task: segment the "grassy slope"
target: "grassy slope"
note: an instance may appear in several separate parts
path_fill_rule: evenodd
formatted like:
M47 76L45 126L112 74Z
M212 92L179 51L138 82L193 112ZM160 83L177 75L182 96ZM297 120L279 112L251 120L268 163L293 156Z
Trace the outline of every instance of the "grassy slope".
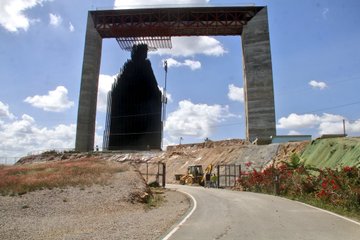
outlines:
M356 166L360 167L360 138L335 138L333 139L320 139L312 141L305 149L301 156L301 158L305 160L305 165L310 165L319 168L335 168L347 166Z

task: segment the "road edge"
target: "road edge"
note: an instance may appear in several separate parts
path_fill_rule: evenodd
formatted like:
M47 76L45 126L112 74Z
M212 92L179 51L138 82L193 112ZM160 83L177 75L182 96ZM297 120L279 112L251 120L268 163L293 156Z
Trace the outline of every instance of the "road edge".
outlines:
M302 202L295 200L291 200L296 202L297 202L301 204L317 210L320 210L321 211L329 214L340 218L344 220L346 220L360 226L360 222L357 221L347 217L341 215L324 209L318 207ZM290 200L291 199L288 199L286 200Z
M191 206L190 208L180 221L172 226L169 231L164 237L163 237L159 239L166 240L167 240L181 227L194 212L196 210L197 206L197 202L195 198L190 194L185 192L178 189L175 190L186 195L190 201Z
M301 204L314 209L321 211L326 213L337 217L355 224L360 226L360 222L358 221L336 213L311 205L297 200L287 198L283 196L278 196L270 194L262 193L250 192L253 193L258 194L262 194L279 198L289 201L295 202L299 204Z

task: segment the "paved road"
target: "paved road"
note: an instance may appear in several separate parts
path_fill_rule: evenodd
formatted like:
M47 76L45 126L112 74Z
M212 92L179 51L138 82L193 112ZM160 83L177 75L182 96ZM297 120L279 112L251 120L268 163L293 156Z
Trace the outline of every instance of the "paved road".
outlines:
M360 239L360 226L354 223L341 218L296 202L274 196L245 192L238 192L216 189L207 189L200 187L192 187L176 185L168 185L169 188L174 188L192 195L197 200L197 208L187 220L169 239L173 240L192 239L206 239L204 240L217 239L266 240L278 240L287 239L296 240L308 240L312 239L317 240L335 240Z

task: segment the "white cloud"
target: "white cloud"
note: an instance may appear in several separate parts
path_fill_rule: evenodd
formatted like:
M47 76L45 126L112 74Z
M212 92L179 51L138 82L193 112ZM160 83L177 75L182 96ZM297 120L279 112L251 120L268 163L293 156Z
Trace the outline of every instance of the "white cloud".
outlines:
M0 7L0 25L10 32L16 32L20 29L27 31L31 23L36 22L37 20L29 18L25 13L26 10L33 8L38 5L40 5L47 0L1 0Z
M329 12L329 8L324 8L322 12L322 17L325 19L327 19L327 16Z
M108 93L111 89L113 83L114 83L116 76L116 75L111 76L109 75L100 74L99 79L98 93L97 106L97 110L101 112L106 112L107 106L107 95Z
M23 101L29 103L33 106L39 108L40 108L46 111L56 112L60 112L64 111L69 108L70 108L74 105L74 101L69 101L67 94L68 94L68 90L63 86L58 86L55 90L51 91L50 92L49 90L48 95L39 96L41 95L36 95L32 97L28 97Z
M228 94L228 98L233 101L244 102L244 89L238 87L233 84L230 84L228 87L229 91Z
M301 133L297 131L293 130L290 130L288 134L289 135L301 135Z
M346 121L345 125L346 125L347 132L348 131L351 133L360 133L360 119L357 120L351 123L347 121Z
M310 114L306 114L300 115L293 113L287 117L283 117L278 120L277 128L282 129L300 129L312 128L318 130L319 135L326 134L339 134L343 133L343 120L347 118L343 117L345 116L323 113L322 115ZM360 133L360 119L353 122L346 120L346 133L353 134ZM289 131L292 132L296 132L293 130Z
M309 128L313 128L318 125L321 121L321 117L317 115L313 114L307 114L299 115L295 113L291 113L288 117L283 117L278 120L278 123L277 128L286 129L290 129Z
M71 22L69 22L69 30L70 32L74 32L75 30L75 28Z
M167 55L179 57L180 56L185 57L194 56L198 54L202 54L208 56L220 56L228 52L224 48L222 44L216 39L212 37L206 36L193 36L189 37L172 37L172 49L160 49L154 52L150 52L150 54Z
M172 140L171 140L166 137L163 139L163 150L167 150L165 149L169 146L176 145L180 143L180 139L176 139ZM176 140L178 141L176 142L175 140Z
M74 143L76 131L76 124L71 124L67 125L61 124L54 127L53 128L39 127L31 116L24 114L20 119L5 123L0 123L0 139L1 143L0 148L0 156L9 156L7 157L23 156L30 152L34 151L52 149L74 148Z
M312 80L312 81L309 82L309 85L314 88L317 88L321 90L326 89L324 88L328 87L326 83L324 82Z
M62 17L59 15L51 13L49 13L49 24L55 27L59 26L62 22Z
M319 127L319 134L342 134L344 130L343 127L343 121L344 117L340 116L339 117L337 121L322 122ZM345 129L347 134L359 134L360 132L360 119L357 120L353 122L346 120L345 121Z
M8 105L0 101L0 119L5 118L9 119L13 119L15 118L13 114L10 112L9 107Z
M343 133L343 125L342 121L340 122L324 122L320 123L319 128L319 133L320 135L325 134L339 134Z
M175 4L180 5L202 5L206 4L210 1L208 0L115 0L114 3L114 7L117 8L124 8L138 6L150 6L155 5L153 6L160 5L171 5Z
M195 61L188 59L184 60L184 62L180 62L172 58L167 58L169 59L166 59L169 68L174 67L188 67L193 71L201 68L201 62L197 61ZM163 61L165 61L164 59Z
M279 128L290 129L307 128L311 127L315 127L320 121L320 117L316 115L312 114L307 114L299 115L295 113L291 113L288 117L283 117L279 119L277 127Z
M201 138L208 137L211 135L214 125L223 121L228 118L233 116L229 111L229 106L214 105L200 104L195 104L188 100L184 100L179 102L179 106L177 110L169 114L165 126L165 130L170 137L177 140L181 136L189 136Z
M172 103L173 101L172 96L167 90L166 94L167 100L168 103ZM163 87L159 86L158 87L161 92L163 96L164 93L163 92Z

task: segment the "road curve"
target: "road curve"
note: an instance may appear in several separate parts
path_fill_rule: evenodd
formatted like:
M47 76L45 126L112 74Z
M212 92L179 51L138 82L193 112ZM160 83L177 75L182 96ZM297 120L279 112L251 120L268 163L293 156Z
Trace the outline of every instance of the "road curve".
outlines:
M347 240L360 240L360 225L342 218L297 202L269 195L259 194L247 192L240 192L217 189L176 185L168 185L168 188L176 189L189 194L194 197L197 203L197 207L191 216L181 225L177 231L170 234L166 239L176 240L191 239L217 239L266 240L272 239L277 240L287 239L296 240Z

